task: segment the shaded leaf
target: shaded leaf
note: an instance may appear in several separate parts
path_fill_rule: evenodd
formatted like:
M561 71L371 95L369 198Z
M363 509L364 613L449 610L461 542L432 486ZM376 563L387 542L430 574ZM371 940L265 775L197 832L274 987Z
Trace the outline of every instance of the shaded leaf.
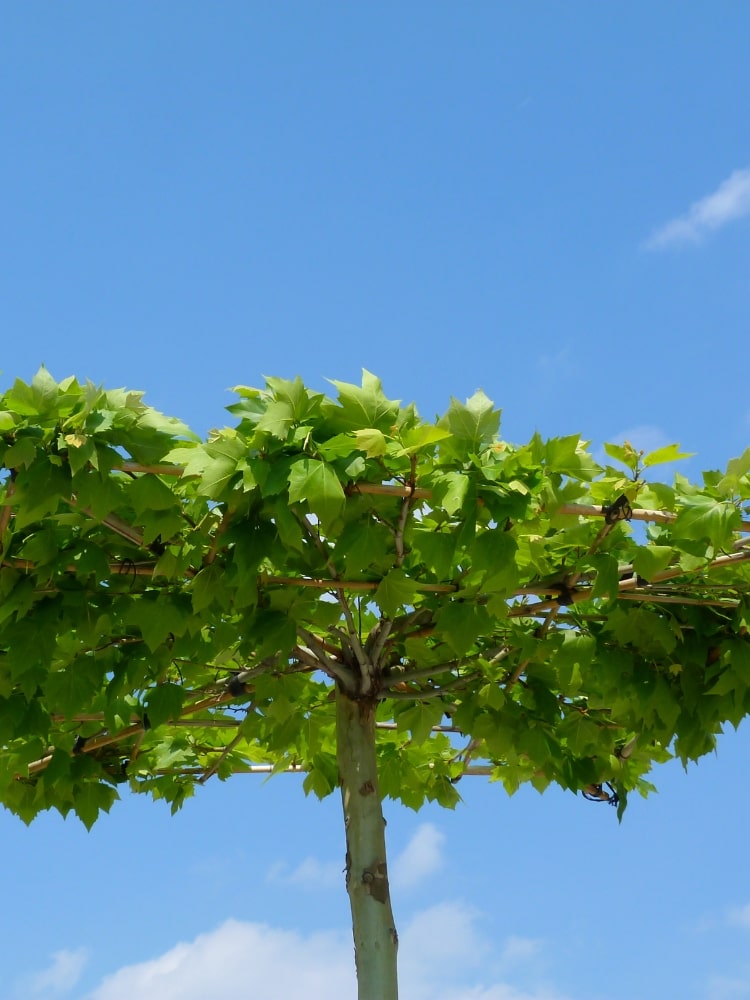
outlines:
M391 570L383 579L374 594L374 598L384 615L391 617L404 608L413 604L419 589L412 580L408 578L402 569L397 568Z

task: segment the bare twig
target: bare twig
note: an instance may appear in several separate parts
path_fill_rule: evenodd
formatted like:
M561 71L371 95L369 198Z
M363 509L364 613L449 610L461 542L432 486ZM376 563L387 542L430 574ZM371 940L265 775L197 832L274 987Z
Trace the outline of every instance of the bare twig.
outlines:
M240 731L229 743L210 767L206 769L202 776L198 780L198 784L205 784L212 776L216 774L220 767L222 762L241 741L244 737Z
M471 738L465 748L457 753L453 758L454 762L462 762L463 768L461 774L452 780L458 781L467 771L470 766L475 751L481 747L483 740L476 738Z
M401 673L393 672L386 677L383 688L387 690L400 684L409 683L431 677L457 669L457 665L455 661L450 661L445 663L410 671L405 671Z
M481 677L480 672L461 676L438 687L422 688L418 687L407 691L389 689L386 695L387 699L404 700L414 700L418 701L441 696L453 691L463 689Z
M69 505L88 517L100 522L121 537L125 539L138 548L146 547L142 533L124 521L116 515L111 513L103 517L99 517L89 508L80 507L77 503L75 496L63 501Z
M530 659L526 659L521 661L512 672L505 681L504 684L505 689L508 690L517 683L530 663Z

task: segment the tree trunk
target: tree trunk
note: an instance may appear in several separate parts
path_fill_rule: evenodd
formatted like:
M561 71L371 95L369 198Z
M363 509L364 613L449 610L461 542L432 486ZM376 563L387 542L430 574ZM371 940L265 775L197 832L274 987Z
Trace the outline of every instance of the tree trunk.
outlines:
M385 829L378 784L375 749L375 704L367 700L353 701L337 687L337 755L347 843L346 880L352 915L359 1000L397 1000L398 995L396 954L398 941L391 906L386 862Z

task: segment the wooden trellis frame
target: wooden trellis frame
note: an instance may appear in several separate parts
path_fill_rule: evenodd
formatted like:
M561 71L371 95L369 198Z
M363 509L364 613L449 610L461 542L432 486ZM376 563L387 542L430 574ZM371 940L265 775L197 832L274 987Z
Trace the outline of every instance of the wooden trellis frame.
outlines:
M654 574L648 583L639 579L632 565L619 565L616 599L666 604L699 605L731 609L739 605L738 595L722 596L707 583L700 587L701 595L690 594L691 579L750 561L750 538L739 538L733 544L733 549L690 571L674 565ZM592 578L578 576L519 588L507 595L508 601L517 601L509 608L508 617L541 619L545 632L555 618L563 617L565 609L592 598ZM572 518L601 519L605 522L588 552L592 554L619 520L623 520L670 525L679 516L671 511L627 507L626 516L609 517L612 508L603 505L564 503L555 508L554 514ZM238 692L225 683L196 693L198 699L186 705L171 726L234 729L241 724L230 718L192 719L199 712L232 704ZM379 580L348 580L259 574L258 585L264 587L309 588L323 592L373 593L381 585ZM116 732L105 731L84 741L77 752L94 753L106 747L134 742L129 751L131 760L136 758L139 744L146 731L143 720L134 716L131 723ZM346 496L369 495L429 503L433 496L432 490L405 484L352 482L345 489ZM71 507L99 522L135 547L147 549L142 532L113 513L101 518L78 506L73 496L68 502ZM180 466L163 464L146 465L128 461L110 471L115 474L181 477L184 471ZM157 563L153 560L109 562L111 573L153 578ZM208 768L163 769L154 773L197 777L202 783L217 772L221 758L231 751L236 739L218 750L219 758ZM457 758L465 754L466 764L462 774L487 776L493 772L493 765L471 763L473 746L457 750ZM461 592L459 584L413 582L417 592L449 595ZM313 652L306 658L303 645L297 648L298 660L292 672L314 672L317 653ZM35 568L33 561L3 556L0 543L0 566L29 571ZM86 714L54 719L70 725L104 722L104 715ZM391 686L412 684L437 671L434 667L412 674L398 675ZM272 764L259 763L235 768L236 773L269 774L280 770ZM413 688L403 692L386 689L387 697L419 699L434 693ZM51 760L51 754L29 764L28 774L30 778L42 772ZM11 521L12 508L8 503L0 509L0 537ZM516 683L527 664L522 662L506 679L506 687ZM253 674L267 669L261 667L240 672L241 684L251 683ZM431 731L459 735L461 730L453 726L433 726ZM289 774L305 772L304 766L293 763L281 769ZM743 519L737 529L738 535L750 534L750 520ZM395 723L381 722L378 729L397 730ZM9 482L6 495L11 497L14 485ZM198 570L185 570L186 579ZM71 565L67 570L73 574L77 568ZM681 589L675 585L678 580L684 581ZM443 685L435 694L447 691Z

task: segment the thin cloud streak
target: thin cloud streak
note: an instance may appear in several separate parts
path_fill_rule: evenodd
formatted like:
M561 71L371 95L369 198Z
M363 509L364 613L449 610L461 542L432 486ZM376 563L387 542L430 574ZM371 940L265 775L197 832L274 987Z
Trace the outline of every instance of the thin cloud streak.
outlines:
M731 222L750 214L750 168L736 170L712 193L693 203L685 214L668 222L654 231L645 244L646 250L658 250L692 244L699 244L706 235L721 228Z
M733 908L729 911L728 918L730 925L739 926L744 928L750 930L750 903L745 905Z
M432 824L426 823L419 826L404 849L396 858L390 869L390 882L397 890L410 889L415 887L437 871L443 864L443 850L445 835Z
M266 878L267 882L280 882L284 884L298 886L315 890L343 888L344 884L344 866L342 862L329 861L325 862L313 857L307 857L296 867L292 869L286 862L278 862L273 865L268 872Z
M413 888L422 883L441 868L444 862L444 851L445 835L431 823L424 823L417 828L404 848L389 866L390 884L399 891ZM307 857L294 868L284 861L275 862L266 873L266 881L316 890L344 888L344 865L342 861L323 861L314 857Z
M84 948L79 948L74 950L65 949L55 952L52 956L52 961L48 967L33 975L25 985L28 996L39 997L47 997L58 996L68 992L78 983L89 956L88 950Z

